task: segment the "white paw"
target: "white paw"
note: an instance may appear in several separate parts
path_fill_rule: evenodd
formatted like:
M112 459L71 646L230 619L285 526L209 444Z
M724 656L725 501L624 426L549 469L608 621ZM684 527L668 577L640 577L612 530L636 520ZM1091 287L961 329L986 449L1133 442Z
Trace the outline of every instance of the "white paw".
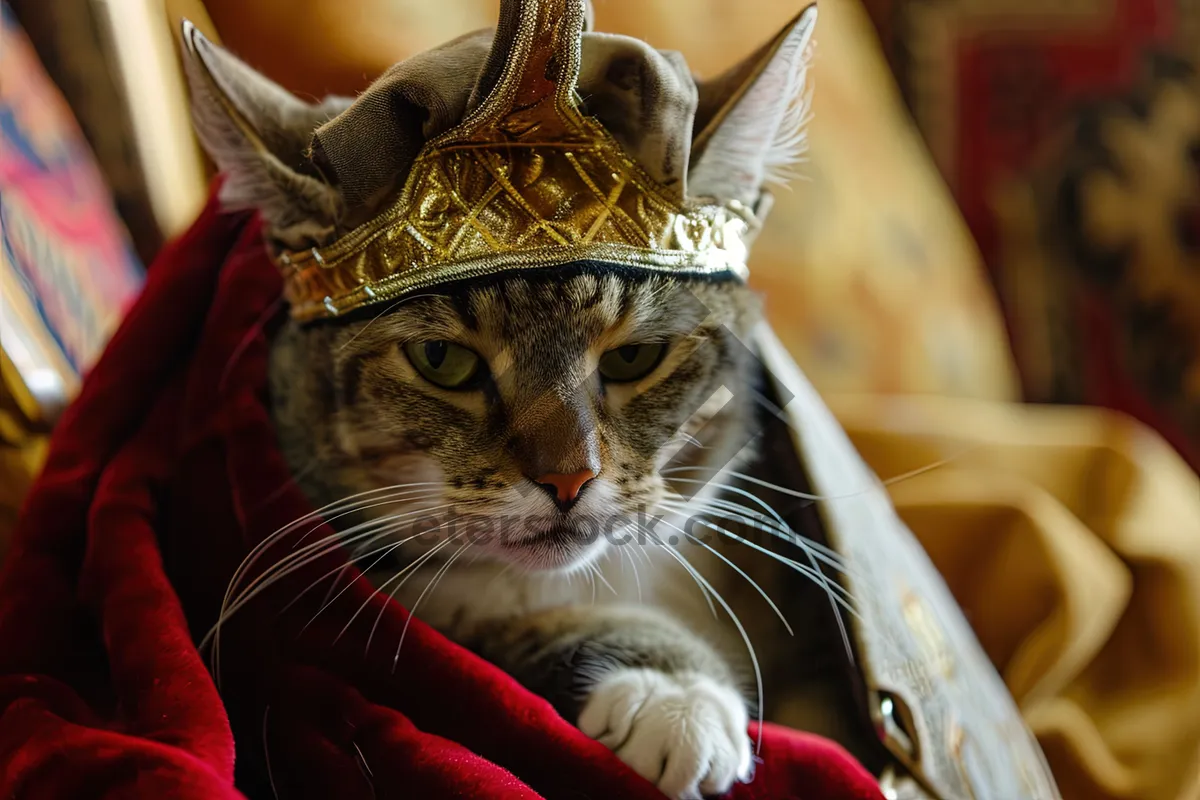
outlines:
M577 721L581 731L611 748L620 759L670 797L689 800L726 793L736 781L748 781L752 772L751 745L747 730L748 718L744 700L734 689L699 674L669 675L650 669L621 669L604 678L591 692Z

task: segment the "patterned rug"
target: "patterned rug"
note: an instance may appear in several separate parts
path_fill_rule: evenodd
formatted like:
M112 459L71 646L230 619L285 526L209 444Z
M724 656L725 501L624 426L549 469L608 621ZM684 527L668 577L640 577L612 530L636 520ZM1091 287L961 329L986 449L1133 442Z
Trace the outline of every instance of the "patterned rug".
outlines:
M1122 410L1156 427L1195 467L1200 466L1200 107L1194 65L1184 56L1200 52L1200 6L1188 0L868 0L867 4L908 105L983 252L1004 308L1028 400L1091 404Z

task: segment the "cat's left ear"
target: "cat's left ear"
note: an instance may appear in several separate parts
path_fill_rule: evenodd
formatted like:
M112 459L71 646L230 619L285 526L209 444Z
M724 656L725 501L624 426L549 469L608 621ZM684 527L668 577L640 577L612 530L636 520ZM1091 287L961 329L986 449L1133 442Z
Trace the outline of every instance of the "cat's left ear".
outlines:
M270 238L291 250L322 244L333 234L344 208L339 190L325 181L307 155L314 129L350 105L348 98L332 97L319 104L306 103L204 37L188 20L182 21L183 59L191 96L192 117L199 140L224 176L218 197L227 210L259 210Z
M805 81L811 40L817 16L816 5L810 5L760 50L713 80L697 82L699 100L693 129L692 152L688 174L688 195L726 202L735 200L752 206L759 198L764 183L787 181L789 168L802 158L806 142L804 129L809 100Z

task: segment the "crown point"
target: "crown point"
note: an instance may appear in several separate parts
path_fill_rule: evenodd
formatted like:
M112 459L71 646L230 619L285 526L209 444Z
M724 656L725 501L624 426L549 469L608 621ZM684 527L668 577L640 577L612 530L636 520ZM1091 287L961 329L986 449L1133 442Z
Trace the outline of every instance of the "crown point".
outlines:
M291 251L284 274L295 318L339 317L385 299L399 299L422 286L436 286L532 264L550 266L595 259L693 276L729 271L744 277L748 227L758 228L750 209L735 203L687 203L676 176L665 184L644 171L597 119L584 117L577 91L586 0L501 0L503 35L495 34L486 83L475 87L484 98L459 125L424 144L392 205L344 237L319 249Z

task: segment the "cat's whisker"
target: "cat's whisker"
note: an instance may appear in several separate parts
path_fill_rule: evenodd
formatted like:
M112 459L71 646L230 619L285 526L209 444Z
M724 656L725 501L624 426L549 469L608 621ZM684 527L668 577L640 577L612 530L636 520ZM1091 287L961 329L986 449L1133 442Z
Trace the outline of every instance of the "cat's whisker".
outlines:
M852 493L837 495L821 495L801 492L739 472L719 467L709 467L698 465L683 465L665 468L660 471L664 475L683 472L722 473L736 479L763 487L782 494L815 502L826 502L855 499L883 487L889 487L921 475L944 467L980 448L977 444L961 449L952 455L903 473L884 479L878 477L878 483ZM689 482L679 478L670 478L674 481ZM691 481L699 484L704 481Z
M697 579L697 573L692 569L690 569L690 564L686 564L685 569L696 585L699 589L714 619L718 619L718 615L716 611L716 607L709 593L709 589L706 589L706 584ZM657 537L652 531L646 530L645 532L654 544L670 550L670 546ZM648 562L649 564L649 555L645 553Z
M738 488L723 487L753 500L769 512L784 530L780 531L766 525L765 529L798 546L805 552L812 566L812 572L801 570L802 574L809 574L824 591L829 599L844 647L852 664L856 661L848 632L838 608L839 602L861 622L861 618L853 608L858 602L851 593L836 580L827 578L815 561L820 560L846 574L853 574L844 565L844 560L833 550L803 537L793 531L772 507L754 495ZM738 504L719 500L721 504L732 508L737 512L750 510ZM719 514L722 518L743 521L726 514ZM793 568L799 569L800 565L792 563Z
M758 736L755 750L756 754L761 750L764 707L764 698L762 674L755 649L743 624L726 601L712 586L690 563L682 554L664 542L660 542L668 554L672 556L693 578L700 585L706 588L716 599L734 623L747 649L755 676L757 697L757 706L756 710L758 726Z
M779 525L780 529L797 538L803 538L794 532L778 512L768 503L756 495L739 487L719 483L715 485L716 491L732 493L749 500L757 505ZM700 504L718 504L732 506L749 512L751 517L762 517L758 513L727 499L719 497L693 498L685 502ZM820 550L830 557L841 561L841 556L833 550L810 540L805 540L803 546L811 545L815 549ZM698 484L704 486L713 485L709 482L688 479L676 478L677 481ZM749 477L739 473L730 473L734 477Z
M710 520L698 515L693 515L699 522L710 529L759 552L811 579L827 593L836 598L838 603L850 613L858 615L853 606L856 601L845 588L827 576L817 568L806 565L763 547L730 531ZM677 507L672 509L678 513L686 513L695 509L687 507Z
M646 565L652 568L653 564L652 558L648 550L640 544L635 551L635 553L639 554Z
M427 594L431 593L442 578L447 573L454 563L465 551L471 547L472 543L467 541L458 550L453 553L443 566L439 569L428 583L411 608L405 621L392 663L392 672L394 673L398 663L401 651L409 626L421 603Z
M633 573L639 605L643 603L643 599L640 581L640 577L637 570L636 563L632 555L627 555L625 547L618 546L609 551L611 552L615 551L619 558L622 575L624 575L626 567L627 559Z
M841 499L848 499L861 495L861 492L841 497L819 495L797 491L741 473L737 473L721 468L715 468L700 466L681 465L662 469L660 472L665 475L673 475L681 472L724 473L753 484L779 492L786 495L815 502L827 501ZM669 477L668 481L706 486L708 481L675 477Z
M790 566L813 580L827 595L847 653L853 663L854 657L847 630L838 609L839 603L857 616L852 606L857 602L850 592L837 581L827 577L816 562L821 561L842 572L846 572L843 559L832 550L802 537L791 529L779 514L768 504L760 498L737 487L719 485L718 489L732 492L749 499L759 505L773 517L781 528L775 529L768 525L763 528L800 548L810 562L811 569L803 568L793 561L783 559L767 549L752 545L756 549ZM744 524L747 520L737 518L740 512L749 510L740 505L717 498L695 504L720 517ZM711 520L704 520L709 527L732 537L730 532L712 524ZM715 508L732 508L736 514L716 513Z
M354 559L329 571L315 580L280 610L280 614L285 613L311 591L331 576L337 575L330 589L322 600L321 605L314 616L301 630L300 635L314 622L319 614L334 603L346 591L354 585L353 580L338 591L337 587L342 575L354 567ZM364 575L373 569L396 549L414 537L409 537L398 542L391 542L381 547L370 550L360 557L367 558L376 554L380 554L377 559L361 571ZM386 534L379 537L384 538Z
M703 444L699 439L692 435L682 431L677 431L672 438L681 441L698 449L711 449Z
M925 466L908 471L881 481L886 488L943 467L982 447L982 445L972 445L961 449L953 455L939 460Z
M463 501L457 504L449 504L431 509L415 509L404 513L367 521L344 531L337 532L288 555L270 567L234 598L230 600L230 589L226 593L226 599L216 621L199 644L201 648L212 642L212 661L218 689L220 685L220 634L223 623L260 593L275 583L302 568L329 555L339 549L364 539L377 540L408 524L407 519L415 515L458 506L473 501Z
M840 554L824 545L799 534L781 520L773 520L739 504L714 498L702 501L679 501L667 499L661 502L664 508L669 507L677 513L693 516L698 513L708 513L718 518L745 525L753 529L762 531L798 548L805 553L814 569L819 569L815 561L820 561L838 572L847 573L853 569L847 566Z
M763 547L727 530L706 517L703 510L697 511L694 506L678 506L673 509L678 513L687 513L708 528L769 557L809 578L826 591L832 591L844 598L845 602L853 604L857 602L847 589L824 573L819 567L813 564L806 565ZM743 522L743 518L736 515L709 511L713 516L735 522Z
M387 516L369 520L345 531L336 531L314 543L312 549L306 548L288 555L263 572L260 578L274 574L278 579L340 548L345 548L353 543L359 543L349 557L350 564L379 550L374 550L364 556L361 549L371 547L378 539L395 531L398 526L391 524L427 511L431 512L438 509L413 509L403 514ZM399 499L383 503L373 504L360 510L391 504ZM323 577L328 577L334 572L345 571L348 564L329 572ZM410 501L425 499L426 495L418 495L413 497L403 498ZM335 590L338 580L331 584L329 595ZM253 581L242 594L254 587ZM437 508L448 508L451 504ZM350 536L357 532L362 535ZM311 558L304 557L311 554Z
M381 555L370 565L361 571L365 574L368 573L379 563L397 549L407 543L419 537L438 532L450 523L443 524L376 549L355 558L366 558L382 551ZM335 602L343 594L352 587L354 583L350 583L324 604L301 630L301 634L316 620L319 615ZM285 607L284 612L300 599L303 593ZM337 570L333 570L317 581L323 580Z
M223 601L223 606L227 605L241 580L262 554L281 538L308 521L330 512L339 512L357 503L365 503L377 498L373 497L386 492L403 491L412 488L442 486L434 481L424 483L402 484L368 490L351 495L312 511L276 530L253 547L235 571L229 582Z
M279 800L279 795L276 784L270 758L268 739L268 726L270 707L269 703L264 710L262 729L262 733L263 753L268 782L275 800Z
M643 544L639 543L633 546L632 553L635 560L640 557L643 563L651 573L657 568L648 549ZM716 612L710 601L706 597L706 601L712 611ZM641 591L639 584L639 592Z
M383 498L374 498L375 502L360 504L344 510L334 516L324 518L297 540L293 545L293 549L300 547L311 534L322 527L327 526L333 527L332 523L337 520L353 514L367 511L401 502L415 502L442 495L441 491L434 489L425 489L410 494L408 490L402 491L392 495L388 495Z
M272 564L243 590L243 594L258 581L266 577L294 567L297 562L310 563L310 556L325 549L345 549L349 551L351 559L357 558L355 547L368 547L370 542L363 542L384 527L393 532L401 522L447 510L453 510L472 501L460 501L429 507L410 508L404 511L367 519L348 528L337 530L318 540L291 551Z
M894 484L942 467L972 452L981 449L984 445L969 445L960 449L957 453L916 469L880 481L883 486L890 486ZM790 428L795 429L794 424L776 403L758 391L753 392L755 401L773 413ZM863 491L869 493L871 487Z
M414 509L403 513L366 521L343 531L336 532L289 554L274 564L248 584L230 605L222 612L222 619L234 613L267 588L296 571L338 550L360 541L394 531L415 516L456 507L462 503L452 503L427 509Z
M351 744L353 745L358 757L358 761L366 778L370 780L374 777L374 773L369 765L361 748L357 743L352 741Z
M804 565L779 553L765 549L750 540L738 539L745 545L757 551L769 553L770 557L813 579L823 590L834 591L851 603L857 602L849 591L833 578L828 576L816 562L815 554L809 553L809 565ZM708 527L721 533L725 530L718 528L705 515L709 515L725 521L741 524L749 523L740 515L711 510L701 510L689 509L693 516ZM769 531L777 537L789 543L798 543L776 531ZM841 570L844 575L857 575L857 572Z
M343 576L353 568L353 562L346 564L335 570L338 573L330 583L330 586L325 595L322 599L321 604L323 606L332 600L334 592L337 591ZM319 581L313 583L314 587ZM327 573L327 576L331 573ZM325 579L323 578L319 580Z
M738 503L720 498L686 501L686 507L704 510L730 511L738 517L737 521L752 527L759 526L764 530L802 549L809 557L810 561L819 560L840 572L846 572L847 568L841 555L831 548L797 533L771 507L752 495L732 487L720 487L745 496L758 503L770 513L772 520Z
M398 484L359 492L340 499L310 512L283 526L265 538L251 550L247 557L248 561L258 552L271 546L277 538L297 529L305 523L332 513L338 513L354 507L358 507L378 500L380 496L390 492L403 493L412 489L421 488L439 487L443 485L435 482L421 482L423 483ZM239 566L239 572L244 571Z
M631 546L623 549L629 549L631 556L631 562L640 556L648 567L653 565L650 558L644 547L639 543L635 541L625 543ZM636 528L635 524L621 529L622 534L627 531L632 527Z
M415 572L459 536L455 535L440 542L378 586L375 590L359 607L339 632L332 642L336 644L351 626L355 620L373 599L386 589L392 582L399 581L388 594L387 601L381 607L368 637L364 650L364 655L369 652L370 646L384 612L399 590Z
M619 594L605 578L599 565L591 565L596 578L615 596L619 596Z
M211 660L217 689L221 688L221 663L220 652L221 632L224 624L258 593L253 587L261 581L265 581L261 588L265 589L275 582L272 576L276 565L272 565L248 587L240 593L231 597L233 588L227 588L225 599L215 622L198 644L200 650L211 644ZM336 532L309 546L306 550L326 548L314 556L314 560L321 558L336 550L341 545L344 534ZM307 562L296 565L296 569L302 568ZM291 570L284 570L283 575L290 574ZM345 569L344 564L337 569Z
M279 529L277 533L293 530L306 522L331 512L336 512L342 510L349 505L359 502L367 502L377 498L377 496L388 492L403 491L415 488L426 488L431 487L444 488L444 484L440 482L412 482L414 483L395 484L362 491L346 496L307 513Z
M732 569L752 586L768 604L782 623L790 635L795 636L794 631L778 606L762 587L743 570L722 554L696 537L670 522L663 520L663 524L680 533L687 539L700 546L723 562Z
M325 557L335 551L342 545L337 536L330 536L324 549L312 555L312 557L280 572L253 591L249 589L237 598L232 605L221 610L217 620L201 642L199 647L203 647L211 638L212 644L212 662L218 688L220 688L220 637L222 626L247 603L251 601L259 592L264 591L277 581L312 562ZM390 532L386 528L380 531L369 532L361 535L376 541L387 536ZM334 572L343 570L349 565L340 565ZM319 585L319 581L311 585L309 589Z
M368 572L372 569L391 551L389 545L379 549L367 550L373 543L370 539L355 548L347 564L344 565L337 570L339 573L330 584L330 587L321 602L322 606L331 603L332 600L337 600L333 596L344 574L351 569L358 560L369 557L374 554L380 552L381 549L388 551L375 562L374 562L363 571L364 573ZM314 586L322 580L325 578L323 578L314 583ZM300 594L302 595L309 590L306 590ZM328 575L333 573L327 573L325 577L328 577ZM286 612L287 608L284 609Z
M721 498L713 498L697 504L699 507L731 512L739 516L741 521L753 525L760 525L764 530L808 551L824 563L841 572L850 572L854 569L838 551L797 532L773 510L763 504L771 513L771 519L755 510L734 501ZM747 495L752 499L758 500L752 495Z
M702 523L708 527L754 549L812 579L826 594L834 611L834 619L838 626L846 653L852 664L856 662L849 635L841 615L838 611L839 606L861 622L862 618L853 606L856 601L841 585L825 576L819 569L808 567L746 540L715 524L711 520L701 519ZM847 599L840 598L839 593L845 594Z

